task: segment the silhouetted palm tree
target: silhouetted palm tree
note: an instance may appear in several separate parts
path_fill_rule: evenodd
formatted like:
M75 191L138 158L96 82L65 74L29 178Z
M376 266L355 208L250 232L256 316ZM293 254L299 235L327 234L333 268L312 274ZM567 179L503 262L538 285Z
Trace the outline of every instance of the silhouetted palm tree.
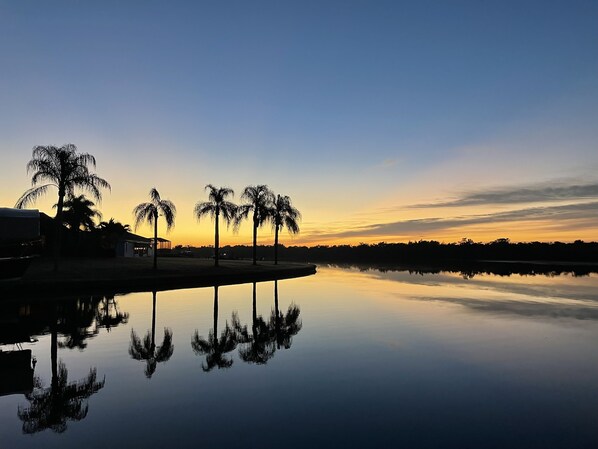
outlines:
M113 218L110 218L108 222L104 221L100 222L98 229L99 229L109 234L113 234L112 233L121 235L131 230L130 225L121 223L117 221Z
M23 422L23 432L28 434L42 431L48 428L60 433L66 430L68 421L78 421L86 417L88 410L88 406L85 400L104 387L105 379L98 383L96 369L91 369L87 377L77 382L68 382L68 371L62 361L58 364L57 355L58 348L57 333L57 318L54 317L51 327L51 359L52 379L50 388L44 388L39 378L35 378L35 389L26 395L30 407L18 409L18 416Z
M162 200L158 192L154 187L150 191L150 202L142 203L136 206L133 211L135 219L135 228L144 221L154 225L154 257L153 268L157 269L158 235L158 216L161 215L165 218L167 226L167 231L173 227L176 213L176 207L170 200Z
M95 228L94 218L97 218L101 220L102 215L98 210L94 209L95 203L87 198L83 195L73 197L69 197L64 203L63 216L63 222L68 225L71 230L75 231L84 230L88 231Z
M215 223L215 265L218 266L219 262L219 218L221 215L228 227L235 217L237 208L235 204L226 200L227 196L233 196L234 193L232 189L225 187L217 188L209 184L204 188L210 191L209 196L209 201L205 202L198 202L195 207L194 212L198 221L205 215L210 215L213 219Z
M239 354L242 360L249 363L262 364L266 364L273 356L275 351L275 347L271 337L271 332L269 326L262 317L257 315L256 298L256 283L253 283L253 300L252 331L250 336L246 327L241 328L239 323L235 321L235 326L241 343L244 343L243 347L239 349Z
M164 330L164 338L161 346L156 347L155 342L156 304L156 291L152 292L153 298L152 325L151 334L149 330L142 341L132 328L131 333L131 343L129 349L129 353L132 358L136 360L142 360L146 361L145 374L147 378L151 378L157 367L157 363L168 361L173 354L174 348L172 341L172 331L166 327Z
M278 195L277 196L270 211L270 217L275 233L275 241L274 245L275 255L275 264L278 264L278 253L279 231L285 228L291 233L295 234L299 233L299 227L298 222L301 218L301 214L296 208L292 206L290 197L286 196Z
M255 186L247 186L243 191L241 198L247 202L239 206L235 222L235 228L238 229L240 222L244 219L248 218L250 212L252 212L253 236L253 264L257 264L257 231L269 218L274 200L274 194L270 191L266 185L259 185Z
M110 218L109 222L102 221L97 228L101 236L102 241L102 245L104 248L114 250L119 239L132 230L128 224L123 224L119 222L114 220L114 218Z
M80 188L89 193L97 200L101 200L100 188L110 188L109 183L95 174L89 172L89 166L96 167L96 160L92 155L85 153L79 154L75 145L68 144L59 148L54 146L34 146L32 154L32 158L27 165L27 172L32 174L32 188L26 191L19 199L16 204L16 208L23 208L32 203L47 192L50 187L56 187L58 191L58 201L56 207L54 253L54 271L58 270L59 260L64 201L66 196L73 196L76 188Z
M274 289L275 307L270 318L270 328L273 330L272 335L278 350L282 347L289 349L292 343L292 337L298 333L302 327L302 321L299 319L300 311L299 307L293 304L289 305L288 309L286 314L282 314L279 310L278 299L278 281L274 281Z
M225 354L232 351L237 347L237 336L235 328L230 326L226 321L225 328L219 338L218 336L218 286L214 286L214 303L213 328L209 331L207 340L200 336L197 330L196 330L191 342L192 348L197 355L206 355L206 362L201 364L203 371L207 372L216 367L220 369L231 367L233 363L232 359ZM233 324L238 323L237 315L233 313Z

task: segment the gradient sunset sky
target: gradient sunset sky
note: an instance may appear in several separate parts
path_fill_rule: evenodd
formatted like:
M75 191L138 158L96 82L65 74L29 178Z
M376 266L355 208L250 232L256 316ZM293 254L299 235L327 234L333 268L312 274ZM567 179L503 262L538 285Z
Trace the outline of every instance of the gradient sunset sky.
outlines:
M516 241L598 240L598 1L226 1L219 2L147 1L0 1L0 207L11 207L31 183L25 169L33 146L72 143L97 157L97 173L113 185L99 206L105 218L133 224L132 207L146 200L151 186L177 205L176 228L166 236L176 244L212 244L213 226L208 219L198 225L192 213L195 202L207 199L204 185L230 186L238 193L248 184L268 184L275 192L289 195L304 217L299 237L282 236L282 244L324 244L433 239L448 242L467 237L481 242L503 237ZM247 222L236 236L231 231L222 235L221 245L251 242L251 228ZM53 216L56 190L34 206ZM266 227L259 242L272 242L272 232ZM136 232L150 236L150 228L139 228Z

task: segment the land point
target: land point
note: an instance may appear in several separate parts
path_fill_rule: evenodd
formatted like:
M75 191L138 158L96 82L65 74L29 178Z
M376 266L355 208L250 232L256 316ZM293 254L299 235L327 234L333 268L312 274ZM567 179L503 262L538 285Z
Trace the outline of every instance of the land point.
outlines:
M54 272L52 258L41 258L34 260L22 278L0 281L0 298L52 297L88 294L123 293L166 290L278 280L315 274L316 266L312 264L285 262L260 261L255 265L249 260L219 260L219 266L215 266L213 260L206 259L165 257L158 259L158 268L153 270L151 258L70 258L61 260L59 270Z

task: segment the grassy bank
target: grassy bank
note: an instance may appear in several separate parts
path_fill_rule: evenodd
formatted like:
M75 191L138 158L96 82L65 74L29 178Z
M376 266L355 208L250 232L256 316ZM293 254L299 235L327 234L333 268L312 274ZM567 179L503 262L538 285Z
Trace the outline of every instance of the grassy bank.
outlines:
M51 259L42 258L34 260L22 279L0 281L0 298L54 296L101 293L124 293L138 291L162 290L263 281L296 277L314 274L316 270L314 265L299 263L280 262L277 266L270 262L260 262L254 266L251 261L227 260L220 261L220 266L215 268L213 260L185 258L160 258L157 270L152 270L152 258L119 258L99 259L75 258L62 260L59 272L54 273Z

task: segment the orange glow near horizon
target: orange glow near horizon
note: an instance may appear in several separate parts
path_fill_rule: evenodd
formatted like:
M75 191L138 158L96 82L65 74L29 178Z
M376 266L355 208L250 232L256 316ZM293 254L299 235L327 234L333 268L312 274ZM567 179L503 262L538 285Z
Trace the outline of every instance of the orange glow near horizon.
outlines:
M571 242L577 240L598 241L598 230L592 217L580 218L565 216L563 220L546 218L492 222L491 218L480 224L460 223L463 218L505 213L531 207L548 206L552 204L497 206L476 206L448 208L413 208L409 205L430 202L431 197L436 201L443 188L432 189L428 180L425 188L418 191L416 183L404 186L404 192L397 189L373 201L365 201L362 192L333 201L339 193L334 191L323 194L317 186L281 190L293 198L293 204L302 212L301 234L292 236L283 230L279 242L286 246L312 246L387 242L391 243L424 240L435 240L446 243L457 242L466 237L477 242L489 242L499 238L509 238L512 242L529 241L556 241ZM195 202L207 200L207 194L191 170L161 174L155 183L131 181L129 173L116 167L115 161L110 161L106 166L98 167L97 173L111 182L112 191L103 192L103 199L97 206L106 221L111 218L134 227L132 209L138 204L147 200L149 189L155 184L163 198L172 200L178 209L174 229L167 234L163 221L159 220L159 235L170 240L173 245L212 246L214 242L214 223L206 216L199 224L193 215ZM16 200L29 186L29 179L23 167L29 157L23 154L19 163L13 163L21 169L9 171L6 187L0 191L0 207L13 207ZM221 222L221 245L251 245L252 239L250 221L245 221L236 234ZM32 206L51 216L55 215L56 189L51 188L47 194ZM258 232L258 244L271 245L275 236L270 226L264 226ZM448 225L429 228L417 224L421 221L445 220ZM145 236L151 236L154 230L143 224L133 232ZM239 186L232 183L222 183L234 186L238 195L232 200L238 203ZM383 231L396 223L400 224L395 232ZM407 223L407 229L400 226Z

